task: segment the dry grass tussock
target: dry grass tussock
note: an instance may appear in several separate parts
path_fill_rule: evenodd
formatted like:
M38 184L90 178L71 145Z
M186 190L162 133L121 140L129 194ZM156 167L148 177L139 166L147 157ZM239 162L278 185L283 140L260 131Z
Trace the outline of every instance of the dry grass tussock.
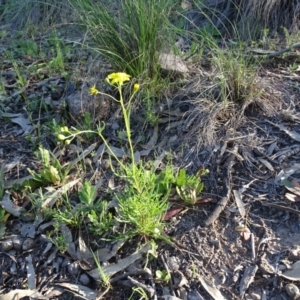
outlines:
M259 97L251 97L242 102L234 102L230 101L226 102L221 102L217 100L205 98L201 98L193 100L195 106L195 110L191 114L186 120L185 125L190 122L190 127L186 129L189 131L185 136L185 144L194 145L199 149L204 146L211 146L217 143L220 138L227 138L230 133L230 138L234 138L235 130L241 127L247 117L274 116L281 106L281 102L277 98L276 101L263 92Z
M232 30L236 34L238 28L239 36L246 36L250 34L253 39L253 35L260 35L263 29L269 28L270 33L275 33L283 27L287 29L289 32L294 33L300 30L300 0L274 0L270 1L252 0L245 1L243 0L227 0L223 1L207 0L202 1L194 1L199 13L195 22L200 26L205 24L205 20L217 27L221 32L225 31L227 33Z
M300 0L296 0L292 1L288 0L263 1L259 0L253 0L249 1L240 1L243 3L241 17L246 20L249 19L259 23L262 27L267 28L274 32L280 30L281 27L287 28L291 33L297 32L300 28Z

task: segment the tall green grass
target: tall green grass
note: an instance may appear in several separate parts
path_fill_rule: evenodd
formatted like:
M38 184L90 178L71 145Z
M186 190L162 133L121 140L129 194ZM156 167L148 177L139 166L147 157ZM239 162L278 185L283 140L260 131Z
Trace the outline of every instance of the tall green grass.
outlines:
M154 78L159 75L158 53L166 45L167 37L166 31L168 25L167 18L174 0L136 0L104 1L80 0L69 0L77 12L82 24L84 25L90 34L95 44L96 49L103 55L116 71L122 71L126 72L134 77Z

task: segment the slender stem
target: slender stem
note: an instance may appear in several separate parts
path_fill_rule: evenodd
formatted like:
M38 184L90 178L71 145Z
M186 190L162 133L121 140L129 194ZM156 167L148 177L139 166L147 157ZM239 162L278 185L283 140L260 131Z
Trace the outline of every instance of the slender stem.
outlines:
M124 119L126 132L130 149L131 154L132 166L132 170L133 174L132 176L135 182L135 186L138 191L140 191L140 189L137 178L136 177L136 166L134 156L134 151L131 138L130 121L130 114L128 113L130 110L130 104L133 97L135 93L133 93L128 102L128 111L126 108L123 100L122 89L121 85L119 83L118 88L118 89L120 96L120 104L121 106Z
M121 86L119 84L118 88L120 95L120 103L121 105L124 118L126 130L128 140L130 149L132 162L132 166L135 167L134 154L131 137L130 122L130 118L127 110L125 107L125 105L123 99ZM129 100L129 104L130 106L130 102ZM130 99L131 100L132 96ZM130 110L130 107L129 108Z
M114 157L122 168L123 168L124 171L126 171L126 167L125 166L118 158L111 149L103 135L100 132L98 133L101 138L103 141L108 150L109 150Z

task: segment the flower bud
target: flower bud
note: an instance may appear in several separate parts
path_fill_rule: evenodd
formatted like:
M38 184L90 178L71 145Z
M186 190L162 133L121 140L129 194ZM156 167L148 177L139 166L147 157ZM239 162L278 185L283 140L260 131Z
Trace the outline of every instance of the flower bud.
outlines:
M67 126L63 126L60 128L60 132L68 132L69 131Z
M138 91L140 86L139 85L138 83L135 83L133 87L134 92L137 92Z
M58 134L57 137L58 140L62 140L61 141L66 139L66 137L62 134Z

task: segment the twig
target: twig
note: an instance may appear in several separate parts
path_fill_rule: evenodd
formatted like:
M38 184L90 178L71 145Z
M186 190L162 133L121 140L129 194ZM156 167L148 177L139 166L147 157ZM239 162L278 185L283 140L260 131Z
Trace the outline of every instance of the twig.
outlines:
M216 221L220 214L225 208L229 200L231 191L230 188L230 175L232 167L233 166L235 162L234 163L235 154L236 154L238 150L238 146L235 146L228 159L228 164L226 172L226 177L224 187L226 194L220 201L215 209L208 219L204 222L206 226L210 225Z
M153 297L155 293L155 290L153 288L138 281L129 276L127 277L129 281L132 285L133 285L141 288L145 290L150 296L151 297Z
M251 233L251 243L252 257L253 261L256 257L255 246L255 240L254 235L255 234Z
M266 54L267 58L275 57L280 55L286 52L290 51L294 49L300 48L300 43L296 43L291 46L277 51L271 52L268 50L258 49L254 49L248 48L249 51L259 54Z
M171 273L166 262L164 255L161 255L161 259L163 263L164 267L170 276L170 287L171 293L173 296L177 296L174 289L173 284L173 278L171 277Z

